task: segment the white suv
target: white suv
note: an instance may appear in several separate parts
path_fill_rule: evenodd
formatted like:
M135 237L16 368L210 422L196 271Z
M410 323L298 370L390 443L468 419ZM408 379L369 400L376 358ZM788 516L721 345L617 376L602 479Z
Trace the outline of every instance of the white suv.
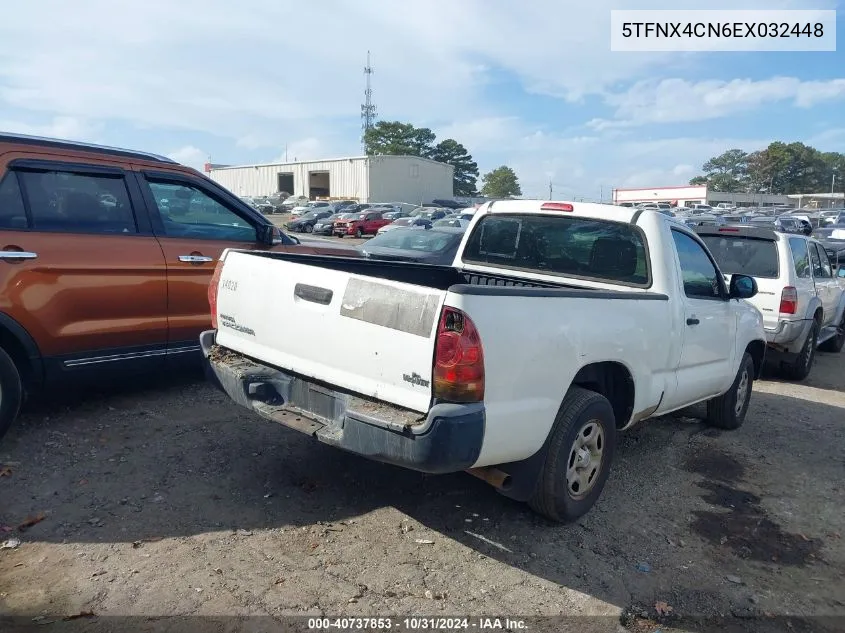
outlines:
M701 227L696 229L725 275L740 273L754 277L758 285L758 293L750 301L762 314L768 344L767 359L775 361L786 378L802 381L810 372L817 347L822 351L839 352L845 343L845 267L838 270L832 265L824 248L817 240L801 235L782 233L771 229L752 227L725 226L721 227Z

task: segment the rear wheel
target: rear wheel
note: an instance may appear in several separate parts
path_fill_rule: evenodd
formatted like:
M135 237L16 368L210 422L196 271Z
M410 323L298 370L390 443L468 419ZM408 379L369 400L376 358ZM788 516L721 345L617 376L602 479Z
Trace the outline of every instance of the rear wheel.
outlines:
M797 357L792 363L781 365L781 372L783 377L792 380L803 380L809 375L814 361L818 338L820 330L820 325L818 320L814 319L807 337L802 348Z
M706 422L712 426L723 429L730 430L739 428L745 419L750 400L754 376L754 365L751 355L746 352L743 356L740 366L734 381L729 390L722 395L707 401Z
M0 439L4 436L18 415L23 398L23 388L20 374L14 362L4 350L0 347Z
M529 503L532 509L555 521L564 522L573 521L587 512L600 496L608 476L616 445L615 416L610 402L600 394L574 385L567 392L551 431L551 438L544 465Z
M844 313L841 321L837 328L837 334L832 338L827 340L819 346L819 350L826 352L836 353L840 352L845 344L845 315Z
M314 230L312 225L308 224L306 226L305 224L304 231L307 233L312 233L313 231Z
M356 229L356 233L355 234L357 238L361 239L364 235L362 228L358 227L360 228Z

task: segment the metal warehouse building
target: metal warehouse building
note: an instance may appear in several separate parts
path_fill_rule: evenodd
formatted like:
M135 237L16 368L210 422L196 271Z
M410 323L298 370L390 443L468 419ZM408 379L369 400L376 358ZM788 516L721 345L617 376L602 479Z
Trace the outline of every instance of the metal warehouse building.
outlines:
M361 202L405 202L418 204L440 198L452 198L454 166L423 158L410 156L378 155L314 161L222 167L209 165L206 170L209 177L239 196L265 196L282 191L311 198L336 198L351 199Z

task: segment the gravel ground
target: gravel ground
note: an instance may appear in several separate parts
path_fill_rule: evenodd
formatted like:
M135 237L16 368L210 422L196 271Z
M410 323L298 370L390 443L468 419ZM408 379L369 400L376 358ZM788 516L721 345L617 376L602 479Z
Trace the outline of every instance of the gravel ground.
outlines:
M129 616L448 615L568 615L578 619L532 624L531 630L616 631L623 625L633 631L699 630L703 625L684 618L728 618L718 626L741 625L747 630L787 630L787 616L841 616L841 621L790 620L791 630L840 630L845 621L845 498L843 440L845 374L841 357L820 354L810 379L799 385L768 380L757 382L746 424L736 432L719 432L703 426L692 409L685 416L660 418L624 436L604 496L592 512L574 525L553 525L468 475L426 476L347 455L239 409L196 376L166 377L119 391L77 394L76 399L31 405L0 447L0 540L20 539L20 546L0 551L0 614L26 617L17 624L46 625L57 617L92 612L96 617L37 628L67 631L70 624L83 623L87 630L108 630L109 615ZM251 620L222 620L218 630L243 631ZM23 532L16 526L44 518Z

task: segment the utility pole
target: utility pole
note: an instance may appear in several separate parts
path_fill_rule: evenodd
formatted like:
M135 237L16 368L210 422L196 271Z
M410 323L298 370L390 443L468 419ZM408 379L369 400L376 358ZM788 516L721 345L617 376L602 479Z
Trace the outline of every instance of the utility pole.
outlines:
M287 164L288 160L288 145L286 142L285 149L285 161Z
M832 174L831 187L831 195L835 194L834 193L835 177L836 175L834 174L836 173Z
M552 200L553 198L553 184L551 178L549 181L549 200Z
M601 185L600 188L600 203L603 203L603 185Z

